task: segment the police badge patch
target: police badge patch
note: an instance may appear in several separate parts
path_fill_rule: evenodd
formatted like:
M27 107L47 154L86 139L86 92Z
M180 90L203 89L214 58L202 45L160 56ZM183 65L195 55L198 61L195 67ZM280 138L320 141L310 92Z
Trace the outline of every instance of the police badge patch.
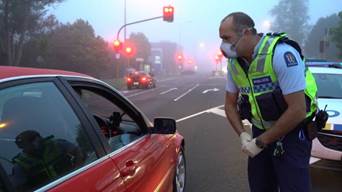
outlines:
M284 55L284 57L287 67L290 67L298 65L298 63L294 55L290 52L286 52Z

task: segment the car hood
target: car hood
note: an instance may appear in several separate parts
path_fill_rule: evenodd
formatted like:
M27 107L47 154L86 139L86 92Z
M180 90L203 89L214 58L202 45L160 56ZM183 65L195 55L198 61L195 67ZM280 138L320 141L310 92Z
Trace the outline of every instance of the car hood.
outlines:
M326 110L328 112L329 116L328 122L323 130L328 131L336 132L342 135L342 99L318 99L318 102L319 108L323 110L327 105Z

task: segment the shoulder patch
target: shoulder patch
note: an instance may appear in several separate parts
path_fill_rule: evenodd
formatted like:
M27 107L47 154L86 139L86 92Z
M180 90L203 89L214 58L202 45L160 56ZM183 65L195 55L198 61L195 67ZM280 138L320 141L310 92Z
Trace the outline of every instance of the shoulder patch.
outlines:
M292 53L288 51L288 53L287 51L284 55L284 59L286 63L287 67L297 66L298 64L298 62L293 54L294 53Z

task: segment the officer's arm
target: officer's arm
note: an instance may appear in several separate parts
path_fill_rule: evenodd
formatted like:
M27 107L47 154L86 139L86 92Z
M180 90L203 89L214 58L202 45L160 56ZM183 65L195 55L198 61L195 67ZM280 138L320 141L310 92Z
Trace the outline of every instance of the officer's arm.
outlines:
M299 92L294 93L284 96L286 102L288 106L288 108L287 109L270 130L266 131L265 133L260 136L259 135L260 140L266 144L269 144L284 136L292 130L297 127L297 125L305 119L306 115L305 95L303 91L299 91Z
M238 93L233 93L226 91L225 102L225 110L226 116L228 120L237 134L239 135L243 132L245 131L242 124L240 116L237 109L237 105Z

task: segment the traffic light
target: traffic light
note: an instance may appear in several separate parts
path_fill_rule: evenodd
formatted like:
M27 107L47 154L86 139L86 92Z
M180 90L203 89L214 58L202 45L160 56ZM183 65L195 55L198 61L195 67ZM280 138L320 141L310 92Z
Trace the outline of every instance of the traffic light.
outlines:
M113 44L114 45L114 49L116 52L120 52L122 48L122 44L119 40L115 40Z
M181 55L177 55L177 61L178 63L182 63L183 61L183 56Z
M128 58L133 58L136 54L136 50L137 52L135 45L133 43L125 42L124 48L122 52L123 52L124 56L126 56Z
M163 20L167 22L173 22L174 18L174 7L170 5L171 6L164 6L163 9Z

